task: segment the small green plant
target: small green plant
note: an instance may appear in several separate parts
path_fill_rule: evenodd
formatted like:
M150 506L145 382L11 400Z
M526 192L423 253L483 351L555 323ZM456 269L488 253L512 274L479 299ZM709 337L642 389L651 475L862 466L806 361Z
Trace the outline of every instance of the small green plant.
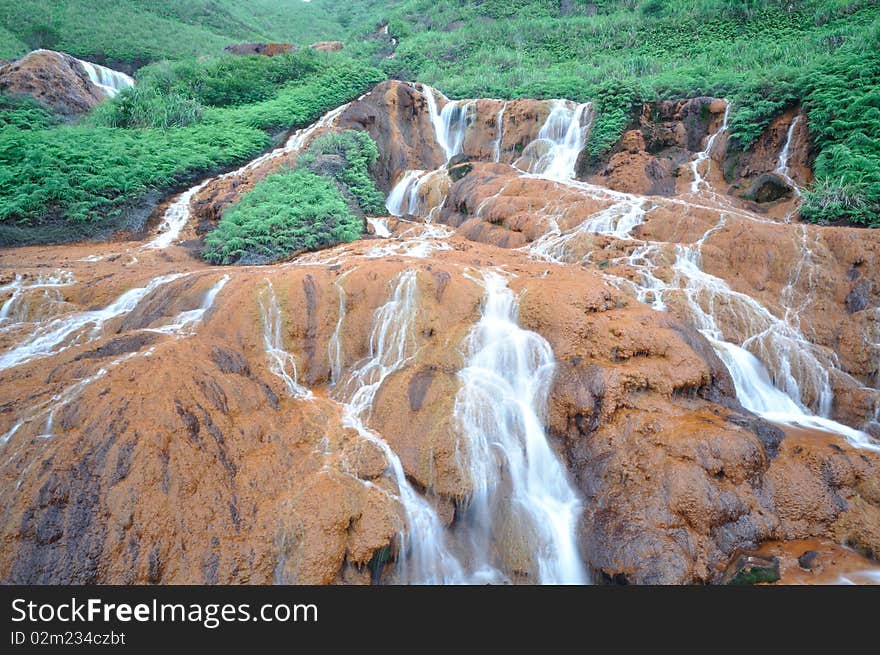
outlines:
M369 214L385 213L385 198L369 174L369 168L377 159L379 154L376 144L366 132L350 130L339 132L329 132L316 138L298 160L298 165L330 178L340 185L354 200L363 212Z
M321 248L357 239L363 230L363 222L354 216L333 182L307 170L287 170L267 176L236 203L225 210L217 228L207 236L204 257L210 262L219 264L242 263L264 263L284 258L299 252Z

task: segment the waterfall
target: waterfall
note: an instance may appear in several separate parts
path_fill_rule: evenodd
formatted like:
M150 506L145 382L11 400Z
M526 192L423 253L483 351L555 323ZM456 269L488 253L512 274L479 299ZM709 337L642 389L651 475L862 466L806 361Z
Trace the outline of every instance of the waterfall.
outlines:
M707 167L705 173L707 176L711 165L711 152L714 144L717 138L728 129L728 122L731 105L727 102L723 116L722 124L708 139L704 150L698 153L695 159L691 161L690 165L693 175L693 179L691 185L691 192L698 193L703 186L708 187L709 185L699 171L699 167L703 162L707 162Z
M378 217L366 217L366 221L373 229L375 236L382 238L387 238L391 237L391 233L388 227L386 219Z
M0 306L0 331L17 324L28 320L29 312L27 297L32 291L42 291L47 301L52 302L64 302L58 289L63 287L70 286L74 281L72 273L68 272L62 272L51 275L39 275L34 279L30 280L26 279L20 274L15 274L13 280L7 284L0 286L0 293L10 293L9 297Z
M203 181L179 195L166 209L163 215L162 223L158 227L157 235L143 247L150 249L165 249L178 240L181 232L190 219L190 203L193 197L199 193L212 179Z
M445 165L439 169L427 171L421 170L409 170L405 172L394 186L386 199L386 208L390 215L399 217L408 215L425 217L428 221L436 208L442 205L445 195L438 205L429 207L420 197L420 193L425 184L429 183L437 176L447 176Z
M376 394L387 377L405 366L415 349L414 326L418 307L416 270L405 270L394 279L390 296L387 302L375 311L369 345L369 355L351 371L348 377L338 387L344 409L343 423L380 448L384 454L388 465L387 472L397 486L406 521L406 530L400 534L400 554L398 559L399 583L445 584L464 583L465 579L460 563L447 549L445 529L433 507L415 490L407 479L401 461L384 439L367 426Z
M134 86L135 82L133 78L123 73L106 67L82 60L77 60L83 68L93 84L97 86L109 97L114 97L122 90Z
M549 444L542 424L554 368L551 346L541 336L517 326L517 303L504 278L496 272L484 272L482 278L485 294L482 316L467 338L468 364L459 374L462 385L456 397L455 414L460 433L459 448L474 488L463 516L470 538L473 559L477 569L476 578L490 580L499 573L499 567L529 572L537 582L545 584L579 584L588 581L577 547L576 526L581 509L579 499L568 481L566 471ZM496 550L504 551L498 559Z
M298 383L298 374L295 359L284 347L282 314L271 282L267 279L264 291L259 298L263 327L263 336L265 349L269 360L269 367L271 372L283 381L289 395L294 398L307 399L312 397L312 392Z
M171 274L152 279L146 286L128 290L103 309L76 312L53 320L35 329L33 334L23 342L0 356L0 371L40 358L56 354L77 343L90 341L99 336L105 323L115 318L132 311L143 298L157 288L183 276L183 274Z
M386 201L386 208L392 216L403 216L409 214L417 214L417 198L418 184L425 171L421 170L407 170L394 186L388 195Z
M341 333L347 311L346 298L346 294L343 285L344 280L350 273L354 269L350 269L341 275L335 280L334 285L337 290L339 302L338 303L338 319L332 335L328 343L328 360L330 364L330 383L333 387L338 383L342 375L343 363L343 355L341 337Z
M502 141L503 137L503 117L508 105L508 101L504 101L496 117L496 138L493 147L493 162L500 162Z
M574 178L577 159L584 148L591 121L591 103L576 104L566 100L554 100L550 114L540 129L535 141L529 144L528 149L534 149L543 144L547 149L529 171L552 179L565 180Z
M796 128L801 119L801 115L797 114L793 119L788 129L786 140L780 155L778 165L774 172L784 178L789 184L796 196L800 196L801 192L799 186L790 175L789 163L790 153L790 149Z
M146 328L150 331L162 333L179 335L192 334L196 324L202 320L206 312L212 307L215 300L220 291L230 279L230 275L226 274L221 277L205 294L199 307L179 313L172 323L156 328Z
M475 101L471 100L461 101L447 101L442 110L438 112L437 101L435 95L440 93L429 86L422 85L421 90L425 96L429 111L429 115L434 131L436 141L445 155L445 164L454 156L462 152L465 137L471 112L475 105Z

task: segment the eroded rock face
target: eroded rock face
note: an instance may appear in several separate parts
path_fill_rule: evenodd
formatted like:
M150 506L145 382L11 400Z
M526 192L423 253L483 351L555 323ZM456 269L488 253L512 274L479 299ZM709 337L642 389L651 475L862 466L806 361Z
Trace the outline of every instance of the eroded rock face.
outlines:
M734 554L766 544L844 543L868 558L880 553L880 454L868 444L820 429L769 422L746 408L719 344L742 344L792 397L849 425L875 429L880 241L871 232L791 223L790 202L771 202L766 213L724 191L724 102L710 99L648 105L599 172L572 161L581 179L524 173L551 148L532 146L553 108L552 101L456 101L445 114L461 131L460 153L447 164L435 120L451 102L421 85L387 82L288 142L288 147L205 185L194 201L186 240L271 170L293 159L310 138L326 129L364 129L382 152L374 172L381 187L391 190L407 171L422 170L409 214L373 224L374 237L266 267L206 268L179 245L152 251L134 243L0 251L0 383L8 393L0 407L0 499L2 503L0 580L11 582L365 583L410 581L405 488L418 495L436 518L451 556L467 567L467 507L476 488L457 404L471 331L485 310L484 272L501 273L517 299L517 324L547 340L556 364L536 413L582 502L577 531L577 553L596 581L639 583L719 583ZM47 349L34 351L31 339L90 311L115 306L121 294L154 284L126 310L94 317ZM493 554L511 581L535 581L529 543L501 539ZM402 324L405 338L391 340L400 351L353 420L356 394L377 379L361 373ZM402 306L385 313L404 277L414 280L412 315ZM502 490L509 480L501 459L493 465ZM790 558L780 556L783 582L792 575Z
M724 100L702 97L676 102L666 101L644 104L634 121L633 129L627 130L608 156L591 163L584 173L590 181L612 189L629 193L670 196L675 194L681 167L692 159L694 154L704 149L706 137L719 129L726 107Z
M0 91L14 95L29 96L62 115L73 116L84 114L106 99L106 93L90 81L89 77L77 59L63 53L46 50L35 50L19 60L0 68Z

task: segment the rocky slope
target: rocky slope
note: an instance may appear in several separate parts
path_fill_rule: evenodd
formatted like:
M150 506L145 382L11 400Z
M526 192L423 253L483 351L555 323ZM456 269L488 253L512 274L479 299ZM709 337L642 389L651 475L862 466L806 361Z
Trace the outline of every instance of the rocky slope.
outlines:
M122 88L133 85L135 81L126 75L92 63L82 61L64 53L47 50L36 50L18 60L0 67L0 91L13 95L30 97L62 115L72 117L84 114L109 97L114 95Z
M876 558L880 549L880 448L861 429L876 430L878 239L873 232L806 226L796 221L796 187L808 178L808 140L789 115L772 125L761 147L731 167L725 162L724 103L710 98L646 107L606 162L589 162L582 152L592 108L559 101L450 101L423 85L388 81L251 165L210 182L173 203L155 241L0 251L0 384L8 391L0 408L2 535L0 578L8 582L261 583L491 582L604 581L636 583L718 583L737 550L764 547L783 558L784 582L793 575L789 559L818 548L829 576L854 576L875 565L837 544ZM206 268L186 246L247 188L288 162L322 129L366 129L380 147L374 178L389 194L389 217L369 217L374 232L388 234L264 267ZM784 178L789 196L760 203L739 193L767 173ZM521 466L538 478L560 464L564 473L522 495ZM550 536L541 527L570 514L570 525ZM790 163L776 173L786 143ZM536 492L554 509L536 508ZM564 560L568 543L577 562Z

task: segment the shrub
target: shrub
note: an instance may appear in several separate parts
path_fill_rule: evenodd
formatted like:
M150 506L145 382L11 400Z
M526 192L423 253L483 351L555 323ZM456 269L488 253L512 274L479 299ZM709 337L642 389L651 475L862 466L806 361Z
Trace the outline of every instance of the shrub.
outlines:
M362 231L362 222L353 215L334 184L329 180L307 170L288 170L267 176L237 202L225 210L217 228L207 236L204 257L212 263L229 264L242 260L253 263L274 261L305 250L312 250L358 239Z
M298 165L314 172L331 178L353 197L357 204L364 213L373 214L385 213L385 198L369 174L369 167L378 159L378 150L374 141L366 132L350 130L339 132L328 132L316 138L310 145L307 151L298 158ZM328 155L339 160L328 159Z
M109 127L132 128L157 128L166 129L174 127L184 127L200 120L203 110L202 105L193 99L176 93L164 94L151 87L135 86L124 90L112 101L98 106L92 115L93 123Z

